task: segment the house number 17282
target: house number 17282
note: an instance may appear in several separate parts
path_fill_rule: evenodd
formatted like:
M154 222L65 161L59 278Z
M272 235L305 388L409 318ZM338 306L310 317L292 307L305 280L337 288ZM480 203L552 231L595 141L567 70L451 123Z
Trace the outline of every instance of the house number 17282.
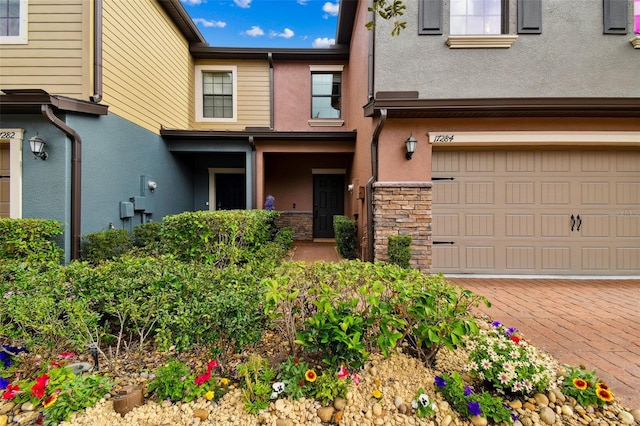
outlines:
M15 137L15 132L0 132L0 138L6 138L11 139Z

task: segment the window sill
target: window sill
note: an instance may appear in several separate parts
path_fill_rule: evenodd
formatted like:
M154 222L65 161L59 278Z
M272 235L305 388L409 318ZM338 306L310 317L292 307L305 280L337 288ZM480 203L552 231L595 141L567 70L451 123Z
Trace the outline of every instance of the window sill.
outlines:
M314 127L340 127L344 125L344 120L340 119L312 119L308 121L309 126Z
M452 49L489 48L510 48L519 36L515 35L462 35L458 36L454 35L450 35L446 40L446 44Z
M631 39L630 42L633 46L636 49L640 49L640 35L638 35Z

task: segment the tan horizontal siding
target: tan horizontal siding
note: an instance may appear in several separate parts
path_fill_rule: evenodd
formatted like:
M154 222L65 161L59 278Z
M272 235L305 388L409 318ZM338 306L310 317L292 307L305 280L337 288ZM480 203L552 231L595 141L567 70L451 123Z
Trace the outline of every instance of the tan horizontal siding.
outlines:
M92 37L90 32L91 18L91 3L83 0L30 0L28 11L28 43L20 45L0 45L0 83L3 88L33 88L44 89L50 93L85 99L90 96L91 82L90 68L91 62L90 41Z
M269 66L267 61L244 61L234 62L214 60L199 61L196 65L237 66L237 104L238 110L236 123L201 123L193 121L192 126L197 129L234 130L242 130L246 127L270 127L270 95Z
M104 71L104 102L110 105L110 111L151 131L158 133L161 126L172 128L186 128L189 122L190 110L191 75L193 67L187 43L166 15L154 0L138 0L134 2L115 0L106 0L104 10L104 31L103 35L104 47L103 59Z

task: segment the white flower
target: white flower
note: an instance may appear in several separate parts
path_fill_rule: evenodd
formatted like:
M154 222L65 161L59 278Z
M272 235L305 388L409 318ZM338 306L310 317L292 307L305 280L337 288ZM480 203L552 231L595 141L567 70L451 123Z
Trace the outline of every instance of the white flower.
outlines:
M431 407L432 410L435 411L437 410L437 406L435 402L432 402Z
M271 393L270 398L271 399L277 399L279 395L277 391L276 393L275 391Z
M428 395L424 394L420 394L418 398L419 402L425 407L429 404L429 399Z
M484 358L481 362L481 365L483 369L487 369L491 367L491 362L489 360L485 359Z
M283 392L285 388L285 384L282 382L277 382L272 385L273 390L279 394Z
M414 399L411 403L411 405L413 409L417 409L418 407L418 402L415 400Z

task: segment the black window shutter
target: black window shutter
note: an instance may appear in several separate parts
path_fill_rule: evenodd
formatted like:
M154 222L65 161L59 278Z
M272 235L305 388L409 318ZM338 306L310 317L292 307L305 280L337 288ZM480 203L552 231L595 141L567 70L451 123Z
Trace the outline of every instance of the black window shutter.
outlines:
M523 34L542 34L542 0L518 0L517 5L517 17L518 33Z
M423 35L438 35L443 34L443 7L442 0L420 0L418 30L418 34Z
M603 0L603 34L628 34L628 0Z

